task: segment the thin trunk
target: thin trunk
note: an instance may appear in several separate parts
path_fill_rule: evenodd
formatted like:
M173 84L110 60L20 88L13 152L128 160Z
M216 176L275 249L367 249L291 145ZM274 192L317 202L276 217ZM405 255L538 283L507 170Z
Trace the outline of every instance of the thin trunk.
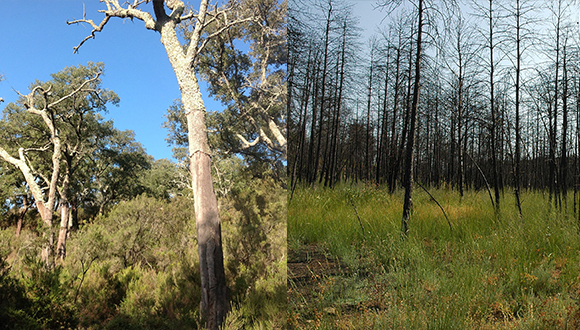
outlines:
M562 105L563 109L562 128L561 155L560 178L560 188L565 209L567 206L567 192L568 188L567 177L568 166L567 151L567 142L568 120L568 110L567 108L568 90L566 54L566 46L564 43L563 50L563 82Z
M63 180L62 186L59 190L60 196L59 206L61 217L58 239L57 244L57 258L61 260L61 261L65 259L66 255L66 242L68 235L70 208L68 200L68 192L70 180L72 169L72 162L73 158L69 154L65 154L66 167Z
M23 221L26 213L30 206L29 204L28 197L27 195L23 195L23 204L21 208L21 211L18 218L16 232L15 236L19 236L23 225Z
M490 103L492 120L491 127L491 149L493 178L495 201L495 208L498 213L500 209L500 191L499 172L497 158L498 149L497 144L498 140L497 125L497 117L495 101L494 86L494 71L495 67L494 58L493 29L493 0L489 0L489 37L490 59Z
M391 49L389 46L387 54L387 60L385 72L385 79L383 99L383 105L382 118L379 132L379 142L377 150L376 180L376 184L380 185L382 182L381 178L385 178L384 177L383 165L386 161L387 150L384 150L387 142L386 140L387 136L387 119L388 115L387 110L388 83L389 79L389 61L390 57L389 54Z
M393 116L391 126L391 144L389 152L390 153L389 172L389 181L388 185L390 193L393 193L396 187L396 173L398 172L397 163L397 155L395 151L397 146L396 123L398 110L400 81L400 61L401 53L400 48L397 48L396 65L395 82L394 91L393 112Z
M554 92L554 105L551 131L552 135L550 139L550 197L554 197L555 204L558 205L558 185L556 181L557 180L556 155L556 136L558 101L558 91L559 73L560 39L560 15L558 15L556 27L556 56L555 69Z
M413 96L413 101L411 109L410 127L408 139L405 166L405 178L404 183L405 191L402 221L402 232L405 238L408 237L409 223L412 210L413 169L415 138L415 130L419 100L420 84L420 68L421 60L423 20L423 1L419 0L418 15L417 48L415 67L415 78Z
M342 99L344 79L345 74L344 74L346 42L346 30L347 26L346 21L343 26L343 36L341 54L341 58L339 88L339 94L337 100L336 121L333 134L333 156L331 162L331 178L330 187L332 188L337 180L335 173L335 168L337 167L338 137L340 125L341 115ZM340 173L340 169L338 172Z
M308 155L307 162L308 165L307 170L307 182L313 185L316 175L316 169L315 171L317 160L314 154L315 136L315 132L317 120L318 108L318 96L319 86L318 75L320 71L317 68L314 80L313 102L312 111L313 112L310 130Z
M324 117L326 96L326 83L328 63L328 50L330 41L329 40L331 17L333 8L331 0L329 2L328 17L327 17L325 33L323 63L320 102L320 115L318 129L317 145L316 149L315 158L316 162L314 168L314 174L312 183L313 187L316 180L320 158L321 147L323 132ZM320 181L322 181L322 174L320 177Z
M372 98L372 93L373 71L374 67L373 60L373 50L371 50L371 59L369 76L368 97L367 103L366 130L366 141L365 164L365 171L364 180L369 180L371 171L370 167L371 167L370 161L371 157L370 152L370 138L371 134L370 129L370 119L371 115L370 114L371 110ZM374 48L374 44L372 47Z
M61 220L60 225L58 238L57 245L57 259L64 260L66 256L66 242L68 235L69 210L69 206L67 200L61 200L60 205Z
M522 217L520 190L520 175L521 171L520 164L521 150L520 117L520 80L521 64L520 31L520 0L517 0L516 5L516 72L515 101L515 109L516 113L515 124L515 154L514 161L515 159L514 182L514 189L516 201L516 206L518 210L520 217Z
M458 96L458 107L457 138L458 142L457 145L459 162L458 165L458 185L460 196L463 197L464 195L464 181L463 160L462 137L463 107L463 61L461 49L461 38L459 35L457 41L457 46L459 59Z
M396 187L397 178L401 169L401 163L403 159L405 151L406 144L409 140L408 138L409 124L411 113L412 101L411 97L412 79L413 62L412 61L412 44L411 46L411 50L409 53L409 67L407 87L406 102L406 109L403 124L401 137L398 152L394 169L393 187Z
M308 168L304 174L304 163L308 164L309 158L307 158L309 155L306 149L306 129L307 125L308 103L310 99L311 95L311 88L316 77L312 78L316 61L309 52L309 56L307 72L307 78L302 97L302 102L300 108L302 123L301 121L300 136L298 150L299 157L298 174L298 179L301 181L308 178Z

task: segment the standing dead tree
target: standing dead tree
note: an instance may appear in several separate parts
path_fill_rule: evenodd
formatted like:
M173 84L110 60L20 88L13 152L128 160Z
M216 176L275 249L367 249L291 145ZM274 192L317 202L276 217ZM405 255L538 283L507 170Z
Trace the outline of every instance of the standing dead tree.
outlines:
M96 32L101 32L111 18L129 18L143 21L146 29L158 32L177 79L181 93L181 98L187 120L190 166L193 184L194 208L196 222L202 293L200 311L208 329L219 329L229 309L228 290L226 285L221 234L221 228L216 197L213 187L211 172L211 152L208 141L205 119L206 110L196 74L199 63L199 55L211 39L217 37L233 26L254 19L250 16L242 17L243 11L237 10L235 2L230 2L219 8L207 0L201 0L197 12L187 9L181 0L136 0L120 4L118 0L103 0L107 9L98 11L106 15L98 25L83 14L83 18L67 22L67 24L85 23L90 25L94 30L73 49L75 53L88 40L94 38ZM176 31L180 24L191 20L195 23L190 37L185 44L181 44ZM142 5L152 2L154 15L138 8ZM218 29L208 29L213 25L219 25ZM165 8L171 10L168 15Z

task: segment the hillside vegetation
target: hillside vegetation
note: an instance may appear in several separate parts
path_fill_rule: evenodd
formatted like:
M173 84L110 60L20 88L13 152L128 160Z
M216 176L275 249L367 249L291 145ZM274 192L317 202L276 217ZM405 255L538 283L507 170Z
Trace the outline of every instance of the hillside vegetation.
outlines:
M109 213L84 221L78 230L71 232L67 258L48 271L37 254L43 241L38 232L40 219L34 212L28 212L24 228L19 236L15 236L15 227L0 221L4 228L0 230L0 329L201 329L199 305L201 295L195 223L191 218L192 200L186 196L176 196L166 199L142 195L116 204ZM235 172L237 181L227 196L220 198L226 274L231 297L232 311L226 320L226 329L282 329L286 318L286 251L282 248L286 243L285 190L268 175L258 180L242 168Z

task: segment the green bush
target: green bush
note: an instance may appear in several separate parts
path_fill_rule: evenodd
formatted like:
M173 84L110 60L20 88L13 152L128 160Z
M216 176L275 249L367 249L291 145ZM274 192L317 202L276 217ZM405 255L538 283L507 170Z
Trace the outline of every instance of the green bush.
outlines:
M52 329L73 328L77 325L77 320L75 316L75 308L72 303L70 295L71 291L69 286L61 281L62 277L63 268L59 266L51 270L46 269L45 265L34 255L28 254L25 259L24 267L20 276L20 282L23 286L26 293L27 298L30 302L30 314L41 328L46 329Z
M286 190L270 175L257 179L247 172L241 172L239 175L246 184L234 186L227 197L220 199L220 209L222 221L223 244L225 249L225 264L232 291L233 310L230 327L235 329L237 323L248 329L264 327L270 329L284 328L286 317Z
M9 275L9 267L2 253L0 256L0 329L40 329L40 325L36 322L32 316L33 306L32 302L26 297L26 288L20 282Z
M15 265L9 273L5 260L0 258L0 328L17 329L199 329L200 278L195 226L193 215L193 201L183 196L157 199L143 195L130 200L117 203L109 212L82 224L78 230L72 232L67 242L67 258L48 271L37 258L44 239L36 233L26 229L19 238L14 237L14 229L0 230L0 255L10 255L10 263ZM283 329L286 321L286 225L285 190L267 173L257 176L242 169L237 162L232 162L235 173L229 173L227 178L237 179L230 191L222 181L223 194L219 200L222 225L226 273L232 293L233 319L242 329Z

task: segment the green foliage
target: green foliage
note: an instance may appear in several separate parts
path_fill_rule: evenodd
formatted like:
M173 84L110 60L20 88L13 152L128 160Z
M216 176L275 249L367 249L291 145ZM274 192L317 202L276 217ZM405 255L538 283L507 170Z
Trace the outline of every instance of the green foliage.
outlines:
M145 192L145 188L140 180L144 173L151 168L152 159L146 153L141 144L135 141L133 131L122 131L112 128L112 122L109 134L100 138L98 146L91 156L83 165L84 175L75 181L81 194L80 206L85 208L86 212L93 217L108 212L111 206L122 201L129 200Z
M544 207L549 204L540 193L529 192L523 195L524 217L520 218L515 207L506 207L497 218L485 192L468 192L462 199L453 191L440 190L432 192L448 213L455 229L451 232L442 213L428 195L418 191L414 199L414 212L411 222L409 239L403 240L400 235L402 192L391 195L380 189L361 186L354 189L342 187L332 190L297 189L288 212L289 246L294 254L316 245L331 261L337 258L347 272L336 275L312 267L311 284L304 284L295 279L290 279L289 318L292 327L319 329L342 328L346 329L391 328L424 329L457 329L474 328L497 329L553 329L574 328L579 325L580 307L577 303L580 291L578 224L570 209L559 211ZM365 240L347 195L351 194L367 232ZM502 205L515 205L510 194ZM319 297L312 290L325 293Z
M95 219L95 223L87 226L87 231L83 238L90 241L81 243L80 255L75 254L72 258L83 258L87 260L95 257L112 259L118 264L118 269L136 265L158 269L167 269L175 259L183 258L188 248L191 244L192 225L190 220L192 204L190 200L183 198L176 198L168 202L142 195L132 200L120 203L106 216ZM88 251L85 246L92 246Z
M37 234L25 228L18 238L14 237L14 227L0 231L0 253L10 256L11 272L5 262L0 263L0 306L0 318L18 329L70 328L99 329L198 329L199 323L200 279L194 223L192 216L193 202L186 197L178 196L167 199L158 199L142 195L134 199L117 203L110 212L82 225L78 231L72 233L67 245L67 259L52 271L44 269L36 256L41 243ZM220 204L227 272L234 309L230 317L230 328L257 329L284 329L286 319L286 224L285 191L268 171L259 174L245 167L238 161L225 162L229 165L222 168L223 174L233 179L231 189L219 200Z
M220 209L222 222L223 244L225 249L227 276L232 279L233 301L236 308L231 320L233 329L236 323L235 314L243 319L244 328L258 328L262 327L280 329L285 326L286 296L286 191L269 173L263 173L264 177L258 180L248 168L239 168L235 182L226 197L220 199Z
M20 281L24 287L24 290L31 305L30 310L30 315L41 328L48 329L70 328L75 326L77 321L74 312L74 307L69 299L69 289L66 283L62 282L61 274L63 270L61 267L57 267L53 270L47 270L42 261L35 255L28 254L25 259L23 273Z
M155 272L151 270L141 270L139 277L130 282L127 296L119 307L120 319L127 318L133 319L133 325L139 325L139 329L157 329L161 328L182 329L188 329L196 325L199 318L198 311L198 306L201 295L199 285L190 278L196 275L196 271L188 267L184 267L170 272Z
M198 57L199 62L196 66L203 79L209 82L208 93L226 106L223 111L208 112L207 121L210 143L213 149L225 153L233 152L243 154L246 159L262 161L266 159L272 162L284 155L285 146L280 146L272 129L272 125L284 134L286 111L286 23L286 1L268 0L245 0L225 5L234 7L231 13L240 19L253 18L242 23L227 27L227 31L216 35L210 39ZM185 118L180 101L176 101L173 106L169 108L165 125L171 132L168 142L177 146L183 146L187 144ZM185 22L181 27L181 35L188 42L194 28L193 22ZM204 28L204 34L209 35L223 28L223 22L216 20ZM241 137L247 141L253 141L258 139L260 143L248 147ZM242 43L249 46L250 50L240 47ZM174 152L182 153L183 149L175 148Z
M140 183L144 188L148 196L159 199L168 200L172 197L179 195L180 191L178 169L174 163L166 159L161 159L153 161L151 168L143 172L140 178Z
M4 257L4 253L0 253L0 329L41 329L32 316L32 302L26 296L26 288L15 279L9 276L9 267Z
M89 63L85 66L71 66L51 75L52 80L45 82L37 81L30 86L30 90L35 92L33 96L34 106L39 109L45 109L58 134L62 147L62 155L59 175L56 180L64 199L76 210L81 210L84 217L93 217L106 211L115 203L135 197L146 191L138 179L151 165L151 159L140 144L136 142L132 131L121 131L113 127L112 121L106 121L101 114L106 113L109 105L118 105L119 97L112 91L103 88L101 79L104 68L103 63ZM3 142L1 146L14 156L18 156L18 149L23 148L24 154L41 186L48 185L47 178L51 178L53 170L52 156L53 148L50 129L39 115L27 111L30 100L22 95L17 102L9 104L5 107L0 125L0 138ZM3 161L0 167L0 197L4 205L4 211L11 208L15 210L22 206L22 194L30 194L21 173L11 165Z
M183 110L183 104L180 99L177 99L168 109L166 114L164 116L167 120L161 125L168 130L168 136L166 140L169 145L173 146L172 150L174 158L183 163L184 162L188 161L187 156L188 152L187 149L188 141L187 122L185 114Z
M174 198L169 201L156 199L142 195L132 200L120 203L114 207L108 215L96 218L92 224L85 225L69 242L70 250L66 263L75 287L78 288L78 300L80 323L91 328L124 329L193 328L197 323L196 313L200 298L195 241L192 241L191 201L185 198Z

